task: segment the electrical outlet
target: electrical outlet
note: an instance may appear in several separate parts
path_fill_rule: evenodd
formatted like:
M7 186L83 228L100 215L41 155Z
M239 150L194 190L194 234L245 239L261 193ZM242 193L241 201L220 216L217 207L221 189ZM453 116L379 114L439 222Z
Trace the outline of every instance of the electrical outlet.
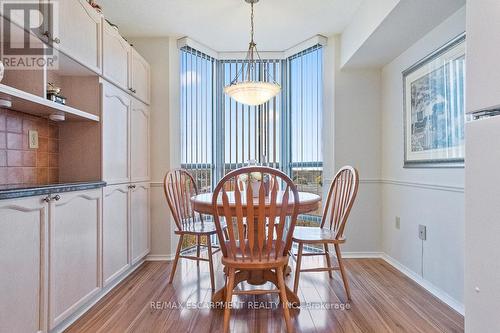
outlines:
M37 149L39 146L38 136L38 132L34 130L30 130L28 131L29 139L29 148L32 149Z
M419 237L420 239L425 241L427 237L426 226L424 225L419 225L418 232L419 230Z
M399 230L400 228L400 217L398 216L396 216L395 221L395 228Z

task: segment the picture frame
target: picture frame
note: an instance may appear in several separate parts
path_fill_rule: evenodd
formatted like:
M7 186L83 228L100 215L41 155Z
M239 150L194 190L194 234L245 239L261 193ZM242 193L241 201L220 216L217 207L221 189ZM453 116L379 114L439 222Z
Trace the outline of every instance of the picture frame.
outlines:
M465 33L458 36L409 68L402 73L403 78L404 168L428 168L432 167L449 168L463 168L464 160L465 140L464 136L465 118L465 48L466 38Z

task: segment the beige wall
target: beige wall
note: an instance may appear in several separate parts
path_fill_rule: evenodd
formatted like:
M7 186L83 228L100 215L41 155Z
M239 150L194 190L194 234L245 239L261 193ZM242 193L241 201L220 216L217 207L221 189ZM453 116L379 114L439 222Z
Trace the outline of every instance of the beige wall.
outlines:
M465 9L462 9L448 19L383 68L382 73L382 181L382 239L383 251L426 282L432 288L440 290L441 296L456 308L463 311L464 254L464 169L403 169L403 95L402 72L409 67L465 30ZM418 237L418 224L427 225L427 241L421 241ZM395 226L396 215L401 218L399 231Z
M330 184L336 171L344 165L352 165L358 169L361 181L356 201L346 228L346 236L348 240L343 249L346 252L355 252L359 255L366 254L374 254L381 251L381 236L380 219L381 215L380 186L379 182L381 169L380 150L380 70L376 69L358 70L340 70L340 39L333 35L328 41L324 54L324 106L325 118L323 131L324 141L324 174L325 184Z

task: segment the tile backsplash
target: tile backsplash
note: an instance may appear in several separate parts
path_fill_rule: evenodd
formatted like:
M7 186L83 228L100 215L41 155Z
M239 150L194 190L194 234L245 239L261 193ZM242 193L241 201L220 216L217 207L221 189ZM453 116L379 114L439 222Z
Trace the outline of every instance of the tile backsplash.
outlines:
M0 188L19 187L25 185L39 185L57 183L59 179L59 171L58 167L59 155L59 127L56 123L44 118L34 116L20 112L3 109L0 109ZM33 130L38 131L38 148L34 149L29 149L29 138L28 131Z

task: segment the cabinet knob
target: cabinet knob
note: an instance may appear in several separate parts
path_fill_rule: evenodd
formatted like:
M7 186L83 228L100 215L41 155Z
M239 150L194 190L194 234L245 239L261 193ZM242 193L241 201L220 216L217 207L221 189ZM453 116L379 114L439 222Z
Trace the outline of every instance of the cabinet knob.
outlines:
M60 44L61 41L60 40L58 37L52 38L51 39L51 35L49 31L45 31L42 35L42 36L46 37L47 41L52 41L53 43Z
M55 195L53 199L57 201L59 201L61 199L60 195Z
M129 185L128 188L131 189L135 189L136 187L136 185Z
M52 197L51 199L51 195L46 196L44 199L43 197L43 201L47 203L51 201Z

